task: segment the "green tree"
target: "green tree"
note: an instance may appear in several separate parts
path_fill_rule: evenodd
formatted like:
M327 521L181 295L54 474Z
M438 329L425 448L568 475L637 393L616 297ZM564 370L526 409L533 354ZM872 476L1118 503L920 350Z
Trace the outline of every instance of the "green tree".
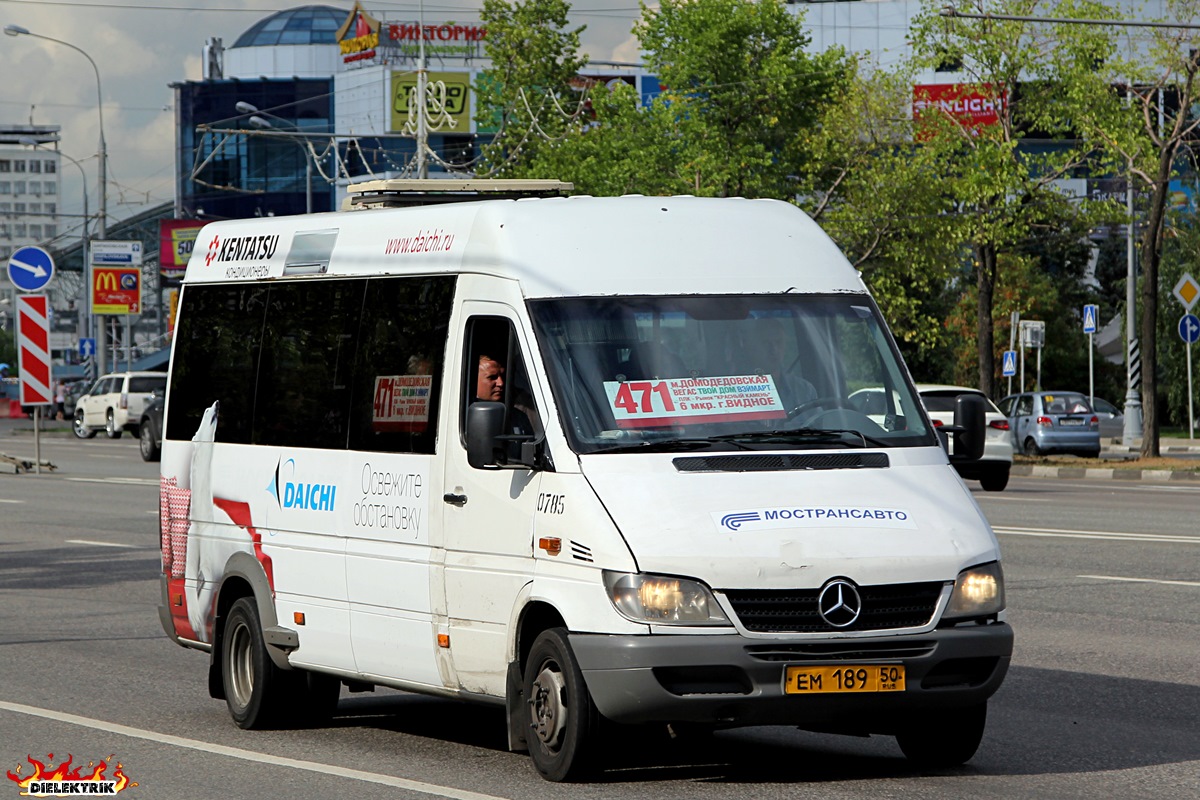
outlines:
M1158 404L1159 387L1158 348L1160 281L1171 179L1179 173L1181 152L1188 142L1196 138L1200 120L1193 110L1200 99L1200 51L1196 47L1194 30L1179 28L1148 28L1149 46L1109 64L1106 73L1110 81L1126 83L1124 103L1112 91L1104 98L1111 109L1125 108L1126 114L1110 113L1096 120L1095 136L1102 139L1149 196L1140 249L1142 272L1139 294L1140 316L1138 320L1142 369L1143 439L1141 453L1146 458L1160 455ZM1167 0L1166 17L1175 23L1194 23L1200 15L1200 0Z
M998 121L987 125L965 125L959 117L934 105L920 113L920 140L937 155L957 206L956 236L971 248L975 288L978 386L987 394L994 395L996 349L993 315L996 291L1005 264L1004 253L1015 253L1043 227L1053 224L1062 210L1052 183L1094 159L1093 144L1077 138L1083 122L1094 114L1091 98L1110 89L1095 68L1113 55L1112 33L1097 27L1037 24L994 17L982 20L943 16L941 0L927 0L923 11L914 21L911 34L915 67L929 69L954 65L964 77L959 83L973 94L994 99ZM1028 16L1035 10L1056 17L1109 17L1113 13L1091 0L1064 0L1046 7L1033 0L973 0L957 10L1004 16ZM1026 139L1052 140L1052 146L1030 147ZM1085 206L1072 207L1082 215Z
M810 154L810 167L801 177L799 203L829 233L863 275L887 319L912 372L924 381L949 381L949 335L943 323L953 302L951 288L958 278L963 261L961 244L955 239L949 187L931 150L914 143L910 114L912 76L904 71L871 70L853 63L839 101L827 104L817 125L800 131L801 148Z
M851 64L837 48L814 55L807 50L812 38L804 31L802 15L791 14L783 0L704 0L663 0L656 10L642 3L643 17L633 26L644 50L647 67L668 89L656 102L668 104L681 145L677 150L676 172L688 191L698 195L790 198L795 192L794 178L807 167L809 156L798 133L816 124L826 106L836 100Z
M571 84L588 60L578 54L579 36L586 26L568 29L569 4L563 0L484 0L481 19L488 32L484 48L491 65L480 71L475 87L477 106L476 122L480 127L497 131L493 140L485 146L475 174L486 177L533 177L530 166L545 145L565 135L582 113L587 94L575 91Z
M1193 206L1188 211L1168 213L1159 280L1158 301L1165 313L1159 315L1157 330L1159 344L1157 362L1161 388L1162 420L1187 429L1188 421L1188 390L1187 355L1183 341L1178 332L1178 324L1184 310L1172 293L1182 274L1200 275L1200 215ZM1200 415L1200 382L1194 373L1200 366L1200 347L1192 345L1192 396L1193 417Z
M799 133L816 124L825 108L838 97L850 64L838 50L814 56L806 51L810 38L803 30L801 18L788 12L782 0L707 0L700 2L665 0L657 10L642 6L643 17L633 27L643 47L647 69L667 88L645 108L633 92L621 87L592 96L596 119L575 121L575 135L540 150L536 168L540 173L573 181L579 190L597 194L639 193L792 198L798 189L798 176L808 168L812 157Z

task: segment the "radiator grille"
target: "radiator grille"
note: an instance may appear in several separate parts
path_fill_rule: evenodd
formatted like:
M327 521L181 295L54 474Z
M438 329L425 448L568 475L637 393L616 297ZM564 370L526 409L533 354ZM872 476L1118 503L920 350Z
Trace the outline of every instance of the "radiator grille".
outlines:
M836 628L825 622L818 613L819 589L771 590L750 590L732 589L722 590L730 602L741 624L749 631L761 633L806 633L810 632L886 630L925 626L931 622L944 586L942 582L915 583L858 587L863 609L858 619L848 627Z

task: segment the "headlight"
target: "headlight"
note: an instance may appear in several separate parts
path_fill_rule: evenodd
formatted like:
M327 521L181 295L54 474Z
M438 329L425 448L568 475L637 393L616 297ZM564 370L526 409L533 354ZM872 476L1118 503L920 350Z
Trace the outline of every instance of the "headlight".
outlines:
M729 621L717 604L710 590L700 582L682 578L644 574L632 574L603 571L603 579L607 593L616 610L626 618L639 623L699 626L704 625L730 625Z
M943 618L977 617L995 614L1005 608L1005 598L1003 572L999 562L993 562L963 570L957 577L951 597Z

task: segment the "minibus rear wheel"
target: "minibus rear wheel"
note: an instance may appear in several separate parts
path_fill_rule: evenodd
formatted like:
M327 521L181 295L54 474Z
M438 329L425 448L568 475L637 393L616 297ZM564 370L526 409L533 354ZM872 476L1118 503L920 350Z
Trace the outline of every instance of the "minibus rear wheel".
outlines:
M225 626L222 647L222 677L226 702L234 722L242 729L270 728L278 725L283 719L283 710L288 700L288 682L280 669L275 665L267 651L258 610L252 597L242 597L232 604Z
M972 758L981 742L986 723L987 701L973 706L922 714L921 719L895 734L898 744L910 763L920 768L946 768L960 766Z
M595 736L600 720L570 645L565 628L552 628L542 632L535 640L525 664L523 680L524 696L528 707L530 730L526 737L529 751L535 768L547 780L558 782L578 780L589 774L593 762L591 750L595 747Z

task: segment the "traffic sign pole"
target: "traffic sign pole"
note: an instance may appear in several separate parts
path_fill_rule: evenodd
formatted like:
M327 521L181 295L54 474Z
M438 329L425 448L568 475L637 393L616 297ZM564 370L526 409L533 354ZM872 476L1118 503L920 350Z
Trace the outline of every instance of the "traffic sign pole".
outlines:
M1189 422L1189 440L1194 439L1195 425L1193 410L1194 403L1193 396L1192 363L1191 354L1192 344L1200 338L1200 318L1190 313L1185 313L1178 324L1178 331L1185 344L1186 364L1188 379L1188 385L1187 389L1189 412L1188 416ZM1193 302L1197 297L1193 295ZM1176 295L1180 294L1177 288Z
M1099 310L1098 304L1086 304L1083 309L1083 332L1088 335L1089 369L1089 403L1094 407L1094 335L1098 328Z

